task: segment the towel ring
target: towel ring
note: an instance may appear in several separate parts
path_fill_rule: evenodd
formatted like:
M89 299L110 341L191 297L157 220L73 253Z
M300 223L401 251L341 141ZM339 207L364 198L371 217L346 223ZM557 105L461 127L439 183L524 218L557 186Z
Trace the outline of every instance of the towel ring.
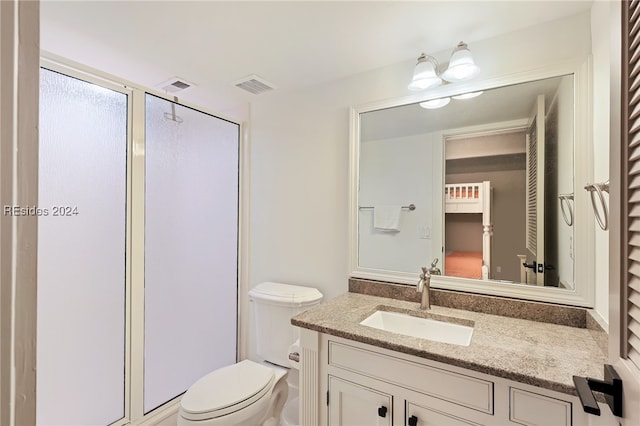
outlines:
M591 201L594 212L594 215L598 224L602 230L608 230L608 208L605 200L603 195L603 191L609 193L609 180L605 181L607 182L588 184L583 188L590 192ZM600 204L602 212L601 216L597 206L596 198L594 193L597 194Z
M573 225L574 218L573 209L570 202L574 200L574 194L562 194L558 196L560 202L561 212L565 223L569 226ZM568 217L567 217L567 209L568 211ZM564 209L566 204L566 210Z

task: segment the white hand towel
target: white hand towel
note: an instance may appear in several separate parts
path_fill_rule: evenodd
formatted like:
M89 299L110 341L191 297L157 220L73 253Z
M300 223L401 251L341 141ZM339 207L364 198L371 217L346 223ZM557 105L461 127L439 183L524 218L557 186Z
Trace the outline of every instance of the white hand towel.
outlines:
M374 213L373 224L374 228L379 230L400 231L400 215L402 206L396 205L379 205L374 207Z

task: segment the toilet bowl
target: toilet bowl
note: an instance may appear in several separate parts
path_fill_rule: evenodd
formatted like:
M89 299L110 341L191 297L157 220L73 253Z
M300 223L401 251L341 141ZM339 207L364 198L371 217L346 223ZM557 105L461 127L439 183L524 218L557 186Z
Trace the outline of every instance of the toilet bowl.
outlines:
M265 365L247 360L214 371L203 377L193 384L182 397L180 411L177 425L227 426L234 425L252 426L266 424L268 420L273 419L271 423L277 426L277 419L287 398L288 388L286 381L287 370L278 367Z
M258 285L250 291L251 299L255 306L255 324L257 353L265 362L246 360L215 370L196 381L182 397L177 422L178 426L279 426L282 412L289 393L289 386L287 382L288 368L295 365L289 362L288 353L298 338L298 329L289 324L292 316L320 302L322 295L317 289L278 283L267 282Z

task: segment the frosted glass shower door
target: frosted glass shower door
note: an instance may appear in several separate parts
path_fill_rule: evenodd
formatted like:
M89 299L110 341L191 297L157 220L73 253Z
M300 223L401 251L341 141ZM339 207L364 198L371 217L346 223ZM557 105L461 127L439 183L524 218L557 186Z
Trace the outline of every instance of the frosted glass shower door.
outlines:
M23 214L38 215L37 371L37 425L107 425L124 417L125 389L125 286L126 209L127 95L45 69L40 70L39 206L18 206L31 209Z
M145 225L144 408L145 413L179 395L198 379L212 370L236 362L237 296L239 125L148 94L146 99L145 194Z

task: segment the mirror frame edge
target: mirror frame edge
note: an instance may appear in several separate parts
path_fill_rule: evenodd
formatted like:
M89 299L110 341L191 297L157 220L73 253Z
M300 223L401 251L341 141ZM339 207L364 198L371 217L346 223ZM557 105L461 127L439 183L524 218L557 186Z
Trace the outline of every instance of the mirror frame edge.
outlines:
M554 303L591 308L595 306L594 255L595 229L588 195L581 186L593 179L592 105L592 55L531 70L477 81L459 85L448 85L423 93L359 105L350 107L349 192L349 278L363 279L401 284L415 285L419 277L419 271L412 273L358 267L358 186L360 146L360 114L376 110L395 107L475 90L485 90L570 74L574 76L574 199L576 216L574 226L574 289L561 289L553 287L541 287L515 283L507 285L498 281L469 279L443 276L432 278L432 284L434 288L535 301ZM575 235L580 235L580 244L575 244Z

